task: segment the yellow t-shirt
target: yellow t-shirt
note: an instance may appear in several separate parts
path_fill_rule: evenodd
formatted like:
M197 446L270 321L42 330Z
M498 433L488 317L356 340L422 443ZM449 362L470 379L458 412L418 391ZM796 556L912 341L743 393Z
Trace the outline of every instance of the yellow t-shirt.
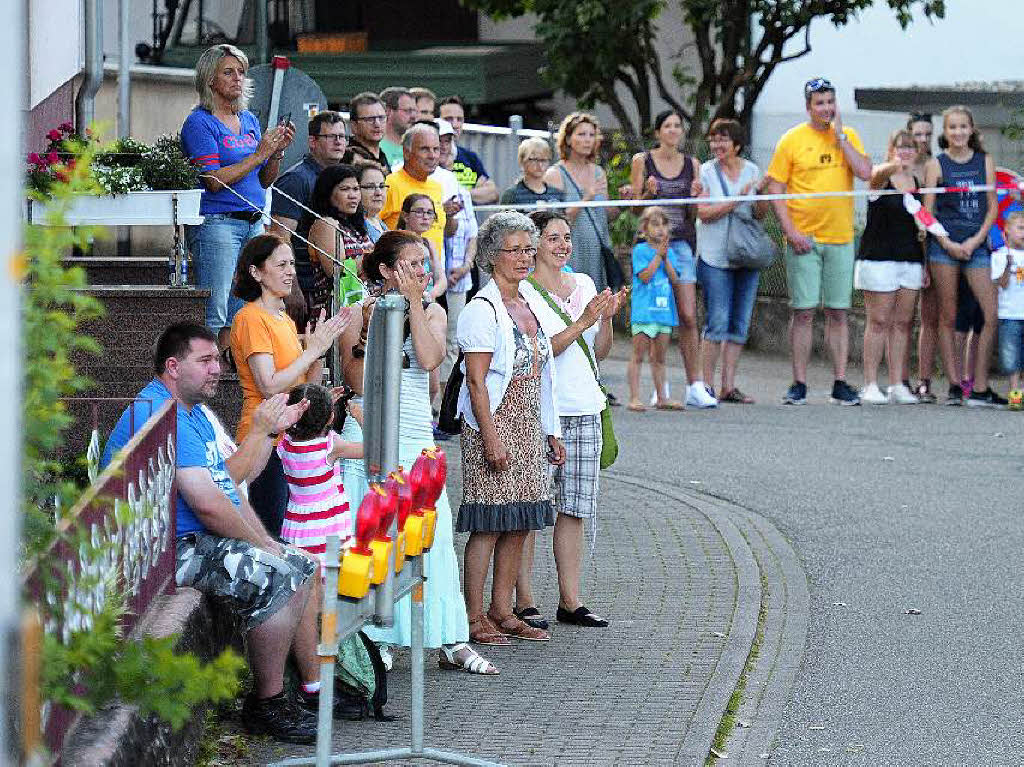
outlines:
M854 176L831 129L820 131L805 123L789 130L780 138L766 175L787 186L786 193L809 193L852 190ZM793 225L801 232L824 244L843 244L853 241L854 202L852 197L812 198L786 201ZM863 145L856 131L844 126L843 130L852 146L863 154Z
M267 353L273 356L275 370L282 370L292 364L303 352L294 322L289 316L277 317L265 311L256 301L245 304L236 314L231 327L230 344L243 394L243 406L236 434L236 442L241 443L249 431L253 412L264 399L254 380L248 361L250 356L257 353ZM303 382L301 374L288 388Z
M433 202L437 215L432 226L424 235L432 244L435 252L443 257L444 251L443 233L446 222L446 216L443 206L444 199L442 186L437 182L429 179L422 182L416 180L402 169L387 176L386 181L388 186L386 199L380 217L390 230L396 229L403 202L410 194L427 194Z

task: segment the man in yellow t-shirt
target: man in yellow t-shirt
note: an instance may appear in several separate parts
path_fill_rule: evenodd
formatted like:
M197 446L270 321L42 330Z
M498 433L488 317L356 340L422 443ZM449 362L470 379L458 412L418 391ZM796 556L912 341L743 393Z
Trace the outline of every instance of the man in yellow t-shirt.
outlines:
M436 214L433 224L424 236L430 241L438 258L444 260L444 232L447 222L444 206L444 195L441 183L427 179L438 166L440 158L440 146L438 128L424 123L417 123L406 131L403 137L403 167L387 176L386 181L388 186L386 200L379 217L391 231L396 228L404 200L412 193L427 194L433 202Z
M792 315L790 337L794 380L782 402L797 405L806 403L806 372L812 346L814 309L824 304L827 343L834 368L834 381L830 401L834 404L859 405L859 396L845 381L849 341L847 312L851 304L854 265L852 197L773 200L773 207L786 239L785 260ZM833 84L823 77L807 81L804 92L809 121L787 131L779 141L767 172L770 182L766 191L771 194L852 191L854 177L869 181L872 165L855 130L843 126Z

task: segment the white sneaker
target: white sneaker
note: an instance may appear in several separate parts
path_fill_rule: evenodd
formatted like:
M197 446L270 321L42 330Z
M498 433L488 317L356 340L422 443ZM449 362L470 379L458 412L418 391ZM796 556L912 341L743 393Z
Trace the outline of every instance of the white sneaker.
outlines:
M881 405L888 404L889 399L879 388L876 383L871 383L862 388L859 394L860 400L862 404L877 405Z
M701 409L717 408L719 402L710 393L702 381L696 381L688 387L686 401L686 406Z
M891 385L888 390L888 400L890 404L904 405L913 404L919 404L920 400L906 385L900 384L896 385Z

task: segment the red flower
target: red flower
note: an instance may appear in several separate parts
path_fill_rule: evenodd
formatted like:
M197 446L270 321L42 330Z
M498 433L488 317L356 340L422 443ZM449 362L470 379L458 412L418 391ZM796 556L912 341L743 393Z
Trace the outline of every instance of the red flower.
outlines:
M40 155L34 152L28 155L27 161L31 164L37 165L42 163Z
M52 141L57 141L62 140L63 136L60 130L54 129L47 133L47 138Z
M60 162L60 157L56 151L52 151L47 154L46 159L47 164L55 164Z
M69 133L69 134L74 132L74 126L68 122L64 122L59 125L58 128L61 131L65 133Z

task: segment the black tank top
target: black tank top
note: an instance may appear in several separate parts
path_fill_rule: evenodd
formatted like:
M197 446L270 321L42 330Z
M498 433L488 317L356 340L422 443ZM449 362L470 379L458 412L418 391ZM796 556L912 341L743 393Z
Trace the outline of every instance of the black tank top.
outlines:
M650 152L645 152L645 168L647 176L654 176L659 181L659 198L684 198L691 197L694 160L683 153L683 168L679 175L674 178L667 178L659 172ZM665 207L671 228L669 237L673 240L685 240L690 246L692 251L696 252L696 231L692 216L687 215L689 206L674 205Z
M861 240L857 258L864 260L881 261L922 262L922 247L918 237L918 228L913 219L904 206L902 195L890 195L881 196L868 201L866 225ZM884 189L891 190L895 188L890 180Z

